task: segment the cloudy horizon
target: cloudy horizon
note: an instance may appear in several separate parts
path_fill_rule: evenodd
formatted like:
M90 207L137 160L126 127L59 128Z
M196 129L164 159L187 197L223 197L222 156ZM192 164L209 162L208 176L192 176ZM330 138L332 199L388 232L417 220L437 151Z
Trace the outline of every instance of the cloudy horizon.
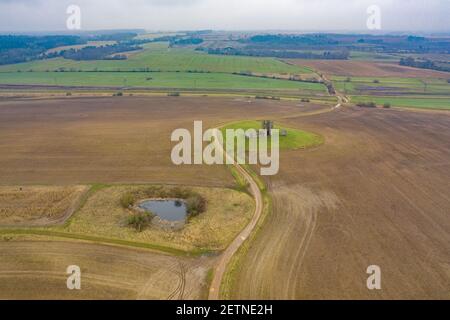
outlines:
M0 0L0 32L65 31L68 16L66 12L68 5L78 5L81 10L81 30L142 29L157 31L162 30L197 30L202 29L225 30L283 30L326 31L368 31L366 24L368 17L367 8L372 5L378 5L381 11L382 25L380 32L450 32L448 20L450 13L450 0L310 0L128 0Z

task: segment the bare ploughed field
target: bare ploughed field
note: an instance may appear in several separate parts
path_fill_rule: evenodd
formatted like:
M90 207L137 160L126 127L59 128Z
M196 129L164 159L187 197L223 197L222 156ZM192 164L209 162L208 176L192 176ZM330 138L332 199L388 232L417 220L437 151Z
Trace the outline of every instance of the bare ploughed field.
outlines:
M171 133L178 128L193 130L194 120L202 120L205 128L229 121L269 117L275 113L287 115L320 108L316 106L300 106L294 102L259 100L241 98L173 97L153 97L147 98L129 97L102 98L41 99L37 100L3 100L0 104L0 185L7 185L113 183L154 183L227 186L233 184L233 179L225 166L173 166L170 156L172 147L176 144L170 141Z
M20 241L0 242L0 299L145 299L203 299L207 290L206 276L213 260L209 258L184 258L153 253L149 251L85 243L58 241ZM69 265L81 266L81 290L68 290L66 284L67 277L66 270Z
M415 112L395 110L344 108L334 112L286 120L291 126L324 134L326 141L324 145L314 150L289 152L282 155L279 174L269 180L274 209L244 258L237 274L232 297L238 299L411 299L450 299L450 115L446 113ZM381 266L382 290L369 291L366 286L366 268L371 265Z
M273 212L267 220L238 269L232 298L308 299L385 298L450 298L450 130L450 115L444 113L347 108L314 115L314 111L330 106L301 106L294 102L220 98L117 97L113 98L80 98L1 101L0 106L0 185L115 183L174 183L190 185L231 185L233 181L226 168L202 166L175 167L170 161L170 133L177 128L192 128L193 120L203 120L206 127L234 120L251 119L281 119L287 125L321 134L326 138L325 144L313 150L283 152L279 174L268 181L273 198ZM206 297L205 282L214 258L183 258L145 251L79 242L53 241L13 237L0 242L0 298L81 298L154 299ZM82 290L78 293L67 290L65 268L72 264L82 266ZM380 265L382 272L382 291L368 291L366 287L368 265Z
M205 128L234 120L272 118L274 114L287 116L329 109L329 106L301 105L297 102L256 100L241 98L173 98L161 97L141 98L135 97L111 98L96 98L5 100L0 103L0 185L1 199L5 201L1 206L3 223L22 221L27 225L41 213L49 214L72 204L68 191L88 183L151 183L230 186L235 183L226 166L173 166L170 157L172 145L170 137L173 130L179 128L192 129L194 120L203 120ZM207 297L209 273L216 257L197 256L190 258L131 248L110 246L78 241L63 241L48 236L0 234L0 299L203 299ZM70 265L81 266L82 290L69 291L66 287L66 268ZM49 207L57 199L58 207ZM12 215L16 208L20 214ZM37 208L29 212L28 207Z
M395 63L360 61L338 60L316 60L294 59L287 59L287 63L295 64L312 68L328 75L358 77L393 77L416 78L448 78L448 73L438 71L414 68L405 66L401 66Z

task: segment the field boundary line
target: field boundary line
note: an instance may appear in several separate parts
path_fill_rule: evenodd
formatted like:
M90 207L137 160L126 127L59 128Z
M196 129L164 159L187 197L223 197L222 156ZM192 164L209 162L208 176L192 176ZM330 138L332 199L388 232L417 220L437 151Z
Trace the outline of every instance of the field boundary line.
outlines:
M0 235L28 235L47 236L71 239L88 241L101 244L107 244L138 248L153 250L177 256L200 256L206 254L212 253L215 251L201 250L186 251L179 249L149 243L137 242L127 240L117 239L86 235L54 231L49 230L27 229L0 229Z

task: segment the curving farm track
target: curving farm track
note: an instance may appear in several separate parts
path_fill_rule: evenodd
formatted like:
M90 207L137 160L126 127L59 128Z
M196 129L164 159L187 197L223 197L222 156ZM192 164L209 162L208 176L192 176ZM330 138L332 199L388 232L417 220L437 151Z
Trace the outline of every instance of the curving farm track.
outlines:
M255 211L251 221L250 222L235 239L222 254L219 259L217 264L214 269L214 275L211 283L209 295L209 300L218 300L220 293L220 285L227 266L231 259L251 233L255 227L262 213L263 207L263 201L261 192L257 184L249 173L246 172L239 164L235 163L235 167L244 178L249 185L250 191L255 200ZM217 134L217 130L215 133L215 140L218 144ZM226 154L227 159L230 155Z

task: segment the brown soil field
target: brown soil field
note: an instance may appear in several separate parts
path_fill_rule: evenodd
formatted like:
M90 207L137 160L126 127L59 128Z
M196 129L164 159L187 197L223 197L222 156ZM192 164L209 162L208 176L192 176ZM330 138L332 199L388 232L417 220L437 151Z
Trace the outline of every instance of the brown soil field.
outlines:
M104 98L32 99L4 100L0 102L0 184L25 186L37 184L74 185L92 183L157 183L207 186L231 186L235 182L226 167L211 166L173 166L170 159L170 133L177 128L192 128L193 120L203 120L206 127L243 119L278 119L291 127L324 135L325 144L314 149L282 152L279 175L267 180L274 208L237 268L231 298L242 299L370 299L450 299L450 222L448 218L450 181L450 114L443 113L343 107L327 113L319 111L331 108L293 102L226 98L109 97ZM208 273L215 260L207 257L191 258L170 256L150 251L80 242L17 239L4 236L0 244L0 298L117 299L197 299L206 297ZM65 269L74 263L82 268L82 291L67 291ZM382 273L382 291L368 291L366 268L371 265L380 265Z
M240 263L231 293L232 299L450 299L450 196L450 113L414 112L401 110L359 109L350 107L312 116L285 119L291 126L323 134L326 141L324 145L310 151L291 151L281 154L280 174L267 180L273 199L273 210ZM381 290L369 291L365 285L369 275L365 272L370 265L381 266Z
M66 186L62 187L56 186L28 186L24 187L14 186L6 187L0 186L0 226L34 226L61 223L71 215L77 207L80 202L82 197L88 190L88 186Z
M171 148L170 135L175 128L192 128L194 120L203 120L206 127L237 120L271 118L277 115L291 116L321 112L331 107L297 102L258 100L243 98L205 98L130 97L106 98L25 99L3 99L0 103L0 184L22 186L30 189L33 184L64 185L95 183L157 183L208 186L234 186L233 178L226 166L173 166L170 157ZM66 241L48 236L8 234L4 232L0 244L0 299L198 299L207 297L207 285L215 257L186 258L130 248L101 245L78 241ZM83 206L84 224L77 224L78 215L67 225L78 232L94 221L108 221L103 230L117 230L117 221L110 221L105 217L112 212L96 211L96 205L103 204L108 208L115 207L116 203L102 203L101 189ZM198 244L205 243L204 235L214 231L213 219L207 216L198 223L193 222L193 232L178 237L178 244L191 240ZM73 264L80 265L82 272L82 291L69 291L66 287L66 267ZM220 234L210 239L217 248L221 248L229 239L229 235ZM230 229L239 229L243 223L229 220ZM203 227L212 229L201 235L197 232ZM232 203L222 208L227 212L233 210ZM211 188L210 193L219 191Z
M206 298L208 271L213 263L213 258L185 258L156 254L149 251L77 242L53 241L18 241L0 241L0 299L68 299L72 300L87 299L198 299ZM66 285L67 277L66 270L69 265L78 265L81 270L81 290L69 290Z
M450 74L445 72L401 66L397 64L393 63L370 62L364 61L332 60L316 60L294 59L290 59L286 62L298 65L310 67L327 75L358 77L393 77L416 78L449 78Z
M205 128L224 122L239 120L243 118L256 119L271 117L275 114L294 114L318 109L321 107L308 105L303 107L294 102L228 98L186 97L179 98L155 97L107 97L103 98L33 99L1 100L0 105L0 185L65 184L112 183L156 183L198 185L229 186L233 184L233 180L226 167L212 166L173 166L170 156L172 148L175 144L170 141L172 130L179 128L193 129L194 120L202 120Z

